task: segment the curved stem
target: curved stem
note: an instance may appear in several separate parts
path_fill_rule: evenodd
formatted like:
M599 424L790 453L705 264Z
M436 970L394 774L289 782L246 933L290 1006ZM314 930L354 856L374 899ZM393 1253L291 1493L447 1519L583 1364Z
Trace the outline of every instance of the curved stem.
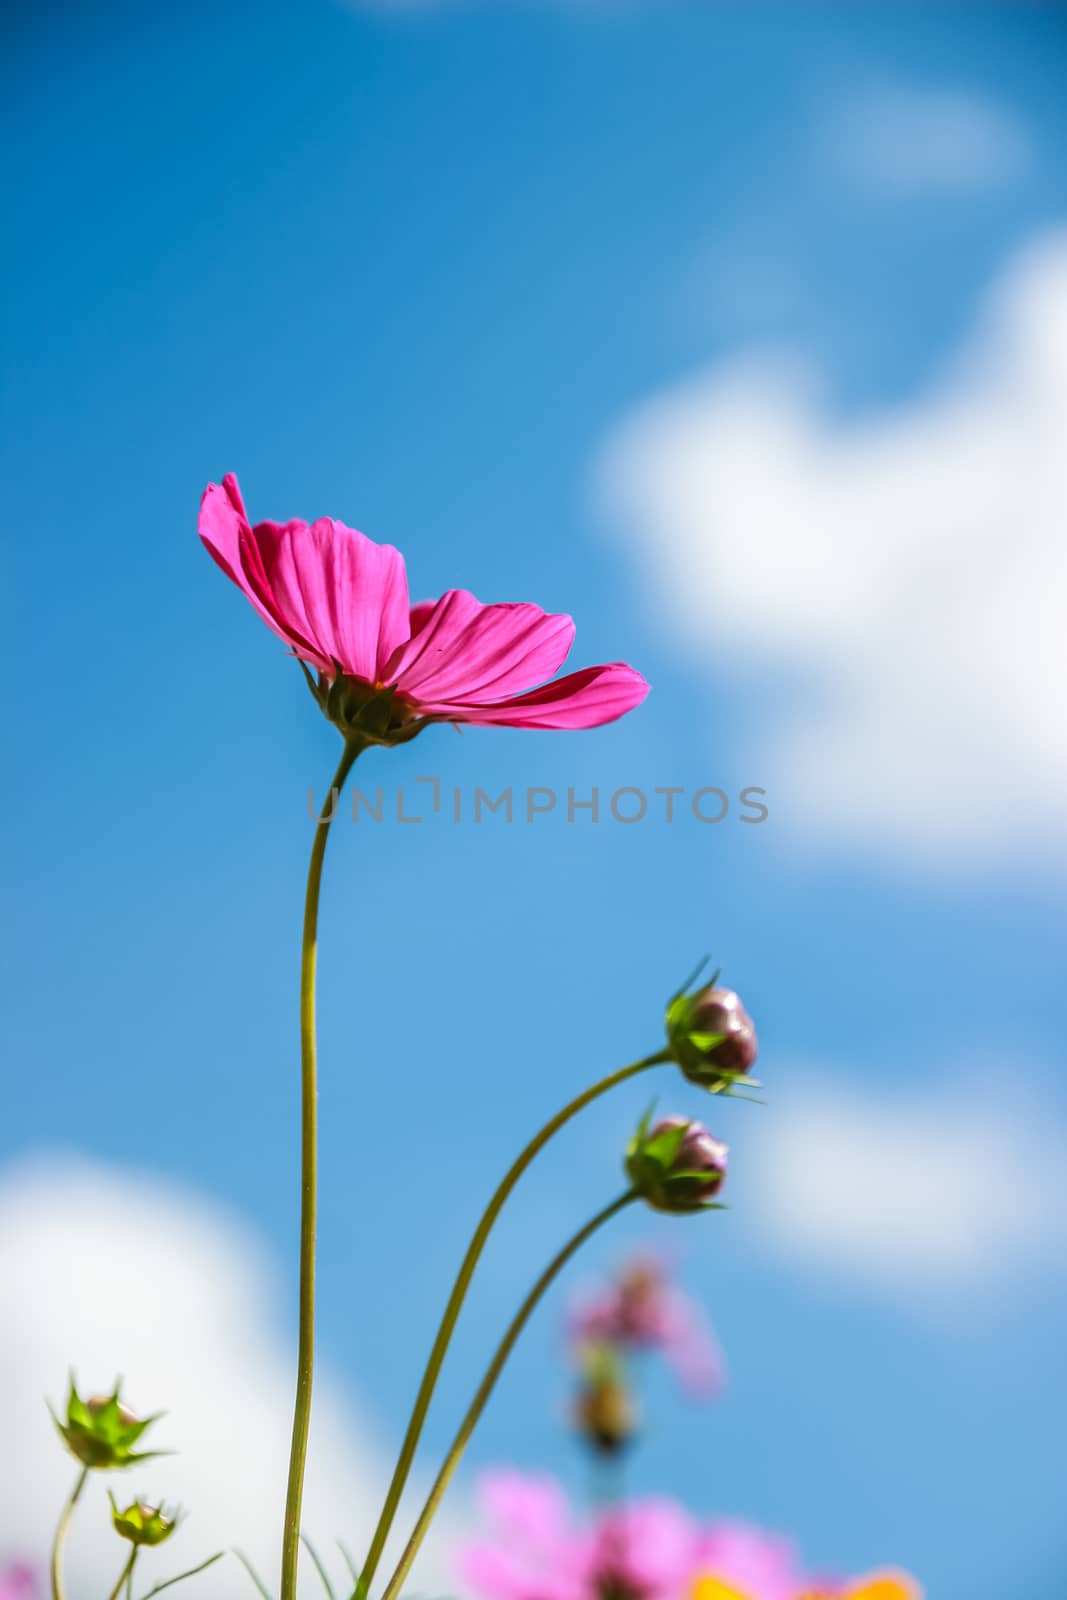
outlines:
M443 1361L476 1268L491 1231L513 1189L539 1152L562 1127L596 1098L643 1071L671 1059L665 1049L623 1067L591 1086L561 1109L529 1143L509 1169L491 1199L475 1231L455 1281L426 1366L382 1512L352 1600L365 1600L376 1572L404 1490Z
M382 1600L395 1600L420 1548L422 1542L510 1353L539 1301L567 1262L598 1228L639 1197L635 1190L628 1190L595 1216L571 1238L540 1275L510 1324L463 1419L396 1569L383 1594Z
M79 1475L71 1493L62 1510L53 1543L50 1570L52 1600L65 1600L65 1591L63 1579L62 1564L63 1551L74 1511L89 1475L89 1467L84 1467Z
M150 1600L163 1591L200 1573L223 1558L226 1552L220 1551L194 1567L176 1576L156 1584L141 1600Z
M302 1078L301 1198L298 1368L282 1549L281 1600L295 1600L304 1475L310 1419L314 1350L315 1256L317 1192L317 1076L315 998L319 896L326 845L338 798L353 764L364 745L352 739L346 745L317 823L308 872L302 940L300 999L301 1066Z
M135 1545L131 1550L130 1556L118 1579L117 1583L109 1596L109 1600L118 1600L124 1585L128 1584L131 1579L139 1548Z

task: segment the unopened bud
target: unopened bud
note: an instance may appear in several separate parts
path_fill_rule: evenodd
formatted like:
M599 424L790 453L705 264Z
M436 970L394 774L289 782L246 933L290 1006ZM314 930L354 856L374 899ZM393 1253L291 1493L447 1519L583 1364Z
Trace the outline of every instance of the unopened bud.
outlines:
M636 1191L654 1208L670 1212L687 1212L716 1208L712 1203L725 1179L727 1168L727 1146L710 1135L700 1123L679 1116L667 1117L650 1128L647 1113L628 1148L626 1171Z
M137 1501L121 1510L111 1495L112 1521L116 1532L136 1546L156 1546L163 1543L174 1531L180 1519L179 1512L167 1513L161 1505L154 1507L142 1501Z
M746 1076L757 1059L758 1045L755 1028L738 995L733 991L713 984L691 993L681 992L672 999L666 1012L666 1027L671 1054L691 1081L714 1092L728 1092L735 1081Z
M575 1420L579 1431L599 1455L617 1456L633 1439L638 1425L637 1408L619 1355L612 1345L589 1346L583 1356L584 1373L575 1404Z
M82 1401L72 1377L64 1421L53 1415L56 1426L71 1453L85 1466L94 1470L117 1470L151 1458L160 1452L136 1452L133 1447L160 1414L141 1420L120 1401L118 1385L110 1395L98 1395Z

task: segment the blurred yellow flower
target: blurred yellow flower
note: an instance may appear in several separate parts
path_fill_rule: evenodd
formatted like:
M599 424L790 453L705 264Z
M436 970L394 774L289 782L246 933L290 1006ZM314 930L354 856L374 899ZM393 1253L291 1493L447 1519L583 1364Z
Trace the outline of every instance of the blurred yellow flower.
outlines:
M751 1600L751 1597L745 1595L732 1587L728 1586L713 1576L702 1576L697 1579L692 1588L690 1600Z
M923 1592L913 1580L903 1573L886 1572L873 1574L860 1580L834 1595L816 1592L800 1597L800 1600L923 1600Z
M916 1583L905 1574L886 1572L870 1575L833 1594L812 1591L801 1596L797 1600L923 1600L923 1592ZM754 1600L754 1598L724 1583L714 1576L709 1575L696 1578L688 1600Z

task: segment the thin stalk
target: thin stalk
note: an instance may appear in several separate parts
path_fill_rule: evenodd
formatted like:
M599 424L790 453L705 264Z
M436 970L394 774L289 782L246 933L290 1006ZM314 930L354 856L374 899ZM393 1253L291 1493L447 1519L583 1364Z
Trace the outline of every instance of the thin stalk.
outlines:
M301 1198L298 1369L282 1548L281 1600L296 1600L296 1589L303 1490L313 1382L315 1287L315 1253L317 1198L317 1063L315 1002L318 908L325 849L337 801L354 762L363 747L359 740L348 741L317 822L309 866L305 903L301 958L300 1007L302 1107L301 1162Z
M639 1197L635 1190L628 1190L586 1223L555 1256L537 1280L515 1315L494 1355L453 1441L395 1571L383 1593L382 1600L396 1600L430 1525L510 1354L538 1303L564 1266L597 1229Z
M58 1522L52 1548L50 1570L52 1600L65 1600L65 1588L63 1578L63 1553L69 1529L75 1509L89 1475L89 1467L84 1467L79 1475L70 1495L65 1503Z
M671 1058L664 1049L619 1069L587 1089L566 1105L532 1139L506 1173L490 1201L476 1229L462 1263L443 1314L419 1388L379 1522L351 1600L366 1600L405 1488L439 1374L472 1279L489 1236L509 1196L531 1163L552 1137L593 1100L640 1073Z
M131 1550L130 1556L107 1600L119 1600L124 1585L128 1589L132 1579L132 1575L138 1552L138 1548L135 1544Z

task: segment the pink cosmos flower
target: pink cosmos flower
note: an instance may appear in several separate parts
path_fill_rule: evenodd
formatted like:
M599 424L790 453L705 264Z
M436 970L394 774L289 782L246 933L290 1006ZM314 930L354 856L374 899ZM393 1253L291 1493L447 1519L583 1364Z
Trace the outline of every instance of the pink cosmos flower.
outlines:
M0 1600L35 1600L39 1593L34 1571L27 1565L15 1562L0 1570Z
M490 1600L587 1600L589 1557L586 1543L571 1522L565 1496L559 1484L548 1475L526 1477L515 1471L503 1469L486 1475L479 1487L479 1503L489 1531L485 1537L474 1539L460 1548L458 1563L461 1579Z
M571 1519L561 1487L549 1477L529 1478L510 1470L488 1475L481 1488L481 1501L490 1530L486 1537L470 1542L461 1553L460 1577L487 1600L691 1600L701 1584L710 1598L713 1584L738 1600L794 1600L802 1583L787 1542L743 1525L718 1524L702 1527L679 1506L667 1500L643 1500L605 1512L588 1528L577 1527Z
M580 1351L583 1345L605 1343L626 1351L635 1350L658 1351L670 1363L683 1387L695 1397L709 1398L719 1392L724 1382L724 1359L700 1306L673 1284L666 1260L650 1253L633 1257L602 1293L578 1306L571 1320L571 1334Z
M393 690L390 727L410 729L428 720L547 729L584 729L613 721L643 702L649 686L637 671L622 662L590 667L547 683L563 664L574 638L574 624L570 616L547 614L534 604L482 604L464 590L450 590L436 601L410 605L404 561L400 553L335 520L249 523L235 475L227 474L221 485L209 484L200 503L199 534L210 553L267 624L302 662L317 670L327 685L341 677L373 691Z
M717 1522L703 1529L698 1539L689 1584L685 1592L686 1600L794 1600L803 1586L794 1546L788 1538L737 1522Z

